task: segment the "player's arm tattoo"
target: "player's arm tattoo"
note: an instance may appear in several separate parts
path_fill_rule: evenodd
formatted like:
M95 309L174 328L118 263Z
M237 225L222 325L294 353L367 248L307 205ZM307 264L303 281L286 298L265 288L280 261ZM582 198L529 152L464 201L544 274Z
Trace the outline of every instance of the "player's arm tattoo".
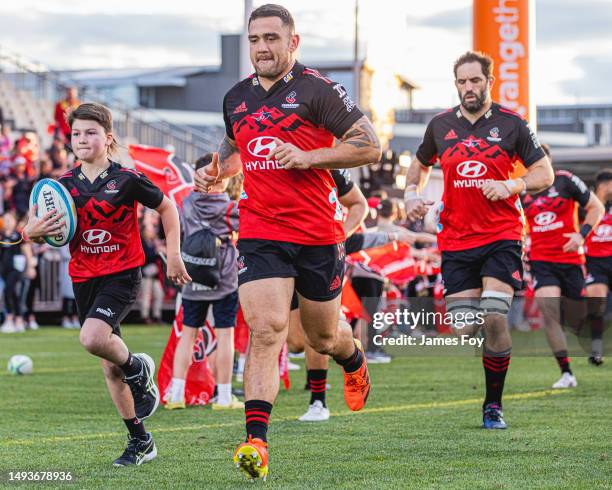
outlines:
M371 148L380 151L380 143L373 126L367 117L363 116L353 124L341 138L341 142L355 147L356 148Z
M231 158L233 155L238 153L238 149L233 141L229 139L227 135L224 135L219 147L218 151L219 157L219 163L220 169L222 174L230 168L231 164Z

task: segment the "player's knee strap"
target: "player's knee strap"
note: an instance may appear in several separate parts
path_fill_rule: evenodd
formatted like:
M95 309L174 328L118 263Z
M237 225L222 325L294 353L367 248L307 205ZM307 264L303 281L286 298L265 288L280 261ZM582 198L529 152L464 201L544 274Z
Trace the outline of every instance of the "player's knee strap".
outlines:
M447 301L447 313L451 315L453 328L457 329L461 329L465 327L479 326L483 323L479 321L481 313L478 299L470 298L458 298Z
M480 308L484 315L495 314L507 316L511 305L513 296L503 292L489 290L485 290L482 294L480 302Z

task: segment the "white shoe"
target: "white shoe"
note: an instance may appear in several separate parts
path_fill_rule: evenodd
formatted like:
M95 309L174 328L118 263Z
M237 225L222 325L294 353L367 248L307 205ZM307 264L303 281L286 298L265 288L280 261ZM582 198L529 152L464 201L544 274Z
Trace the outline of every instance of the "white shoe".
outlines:
M35 319L34 320L30 320L27 324L27 328L30 330L37 330L39 329L39 325Z
M574 375L567 372L564 372L561 377L557 382L552 385L552 388L557 389L562 389L573 388L577 386L577 381Z
M25 326L26 325L22 322L18 322L20 323L15 323L14 328L14 332L17 333L24 333L26 329Z
M330 415L328 408L324 407L322 401L316 400L313 404L309 405L307 412L299 418L299 421L314 422L325 421L329 419Z
M304 359L305 357L305 352L301 351L303 352L297 353L293 353L289 352L288 354L288 358L291 359Z
M69 329L73 328L72 326L72 322L68 319L63 319L61 324L62 328Z
M0 328L0 332L3 333L16 333L17 331L13 322L5 321L1 327Z
M301 369L300 365L293 363L290 361L289 360L287 365L289 371L296 371Z
M80 323L78 319L71 321L71 328L74 329L80 329L81 327Z

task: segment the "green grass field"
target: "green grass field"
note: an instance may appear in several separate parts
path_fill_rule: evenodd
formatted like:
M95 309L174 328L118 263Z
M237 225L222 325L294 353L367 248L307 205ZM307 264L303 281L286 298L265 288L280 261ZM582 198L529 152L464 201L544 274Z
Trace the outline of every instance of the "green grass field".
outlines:
M553 357L513 358L508 376L504 408L509 430L492 432L480 430L483 377L480 359L472 357L403 357L390 364L371 366L373 390L365 410L351 414L343 404L340 371L332 365L329 382L333 385L327 400L333 415L328 423L307 425L296 420L305 410L309 396L303 389L304 371L292 372L293 389L279 395L272 415L270 479L264 484L271 488L606 488L612 487L612 362L596 369L587 365L586 357L573 358L573 366L580 386L572 391L554 392L547 388L560 376ZM46 327L36 332L0 336L0 486L5 485L8 470L71 470L77 488L240 488L250 485L229 460L233 450L243 437L244 412L219 413L203 407L171 412L160 409L146 424L157 441L159 457L151 463L135 468L113 468L111 462L123 451L127 433L107 394L98 361L79 347L78 332ZM126 327L123 334L133 352L145 351L160 359L170 328ZM26 354L34 359L34 375L17 377L9 375L4 368L11 354Z

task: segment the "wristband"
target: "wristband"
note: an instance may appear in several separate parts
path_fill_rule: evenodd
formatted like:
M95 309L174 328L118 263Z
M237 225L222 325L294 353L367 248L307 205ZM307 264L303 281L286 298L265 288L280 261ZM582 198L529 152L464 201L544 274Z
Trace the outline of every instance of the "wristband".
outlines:
M588 224L583 224L580 229L580 233L582 237L586 239L586 237L590 232L592 230L592 226Z

